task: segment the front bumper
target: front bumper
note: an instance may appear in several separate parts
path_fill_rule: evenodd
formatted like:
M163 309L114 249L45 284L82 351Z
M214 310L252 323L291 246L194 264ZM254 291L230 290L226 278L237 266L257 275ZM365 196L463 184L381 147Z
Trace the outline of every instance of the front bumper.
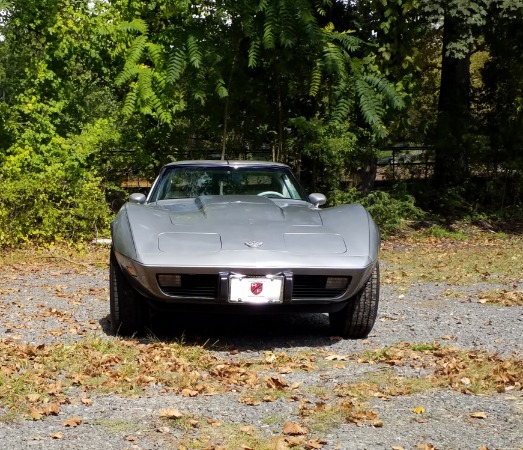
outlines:
M209 305L231 305L229 301L229 279L231 275L236 274L264 277L270 275L283 277L283 296L282 303L277 306L304 305L316 305L341 304L353 296L361 289L371 273L377 261L360 260L368 264L358 267L339 268L315 267L281 268L224 267L175 267L144 265L137 262L116 252L117 260L131 283L140 293L149 299L172 305L180 304ZM157 281L160 274L164 275L168 274L179 275L191 280L184 289L167 289ZM349 280L347 286L342 289L333 289L321 288L321 279L328 277L345 277Z

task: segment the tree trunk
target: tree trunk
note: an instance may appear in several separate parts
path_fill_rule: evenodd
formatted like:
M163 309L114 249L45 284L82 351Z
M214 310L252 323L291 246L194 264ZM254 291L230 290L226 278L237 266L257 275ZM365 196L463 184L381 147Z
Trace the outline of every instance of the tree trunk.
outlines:
M468 172L467 147L467 135L469 128L470 104L470 55L468 54L460 58L448 54L448 45L460 38L463 25L460 21L446 14L444 21L441 79L438 112L437 134L435 141L436 155L434 177L435 186L440 189L445 189L454 185L460 184Z

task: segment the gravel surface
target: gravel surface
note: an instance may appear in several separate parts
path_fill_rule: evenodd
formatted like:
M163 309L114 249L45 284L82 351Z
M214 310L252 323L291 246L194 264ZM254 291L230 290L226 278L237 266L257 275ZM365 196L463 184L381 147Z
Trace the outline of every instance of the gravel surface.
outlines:
M442 283L414 283L406 287L382 284L380 311L376 325L368 339L356 341L338 339L329 335L328 318L324 315L304 315L273 317L215 317L173 316L162 319L159 327L162 331L156 339L212 343L211 351L223 360L261 359L266 351L289 353L325 351L337 355L353 355L403 342L416 343L431 343L435 341L467 350L484 350L505 357L523 358L523 306L506 307L486 305L478 302L482 292L498 287L493 285L449 286ZM159 410L172 408L212 422L250 424L267 434L282 435L282 424L287 421L300 421L297 403L282 399L253 406L239 402L239 392L190 398L152 388L143 396L132 398L110 395L92 395L93 403L87 406L79 402L62 406L60 414L36 421L22 419L0 422L0 448L19 449L178 449L181 430L159 419ZM377 414L384 425L374 426L367 422L358 424L349 422L327 430L321 435L322 449L350 449L523 449L523 394L517 389L490 395L467 395L445 387L387 398L376 397L365 402L367 408ZM108 270L83 265L66 268L40 261L6 267L0 278L0 340L16 343L46 344L72 342L95 336L110 340L116 338L108 334ZM415 369L358 363L356 359L350 359L334 370L330 367L280 375L290 383L301 383L300 392L308 392L307 387L320 387L330 392L338 385L356 381L370 372L394 370L400 375ZM78 427L64 427L64 420L75 416L83 418ZM477 411L485 412L485 419L472 418L470 414ZM416 415L412 410L421 405L425 411ZM516 288L523 289L522 282Z

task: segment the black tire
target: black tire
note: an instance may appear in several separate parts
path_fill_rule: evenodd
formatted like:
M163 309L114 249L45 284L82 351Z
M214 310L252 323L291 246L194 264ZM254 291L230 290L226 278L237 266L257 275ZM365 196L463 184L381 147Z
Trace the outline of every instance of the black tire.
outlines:
M335 335L351 339L359 339L367 337L374 325L378 310L380 283L379 264L377 263L365 285L360 292L350 299L347 304L342 310L329 314L331 330Z
M111 330L114 335L129 336L141 334L145 331L145 327L148 322L149 311L147 300L136 291L127 279L117 261L113 251L111 251L110 262L110 302Z

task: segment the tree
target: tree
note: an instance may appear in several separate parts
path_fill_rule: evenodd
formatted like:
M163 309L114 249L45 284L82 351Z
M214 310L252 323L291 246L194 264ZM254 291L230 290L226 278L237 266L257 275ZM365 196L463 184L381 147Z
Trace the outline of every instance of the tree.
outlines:
M263 141L270 141L275 159L282 160L293 159L285 150L286 132L293 117L313 118L318 114L332 124L345 122L358 108L366 124L380 137L386 134L383 119L389 107L399 109L404 104L393 85L377 70L372 49L348 29L337 30L331 22L320 28L317 18L325 14L323 2L279 0L264 0L257 3L224 0L216 2L180 6L171 10L159 1L155 5L156 14L152 18L137 7L135 19L121 22L119 26L124 32L122 39L128 42L127 62L117 81L129 88L124 110L129 116L134 110L153 116L160 122L168 122L181 113L198 112L216 127L210 134L216 136L216 128L221 130L221 155L226 156L224 151L239 132L244 147L256 148ZM220 111L219 121L216 112Z

